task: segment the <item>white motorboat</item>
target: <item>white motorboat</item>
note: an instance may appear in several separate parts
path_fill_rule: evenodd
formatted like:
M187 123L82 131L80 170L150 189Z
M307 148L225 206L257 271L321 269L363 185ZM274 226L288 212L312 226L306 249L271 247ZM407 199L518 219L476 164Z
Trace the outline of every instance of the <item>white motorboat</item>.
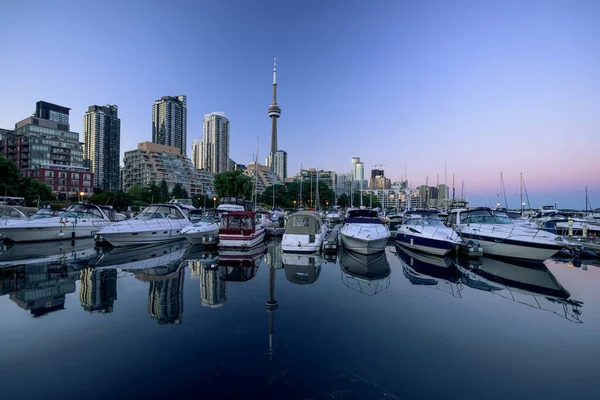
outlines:
M205 210L202 214L201 218L192 225L187 226L182 229L181 232L190 243L195 244L215 245L218 241L219 225L217 215L215 210ZM192 214L190 211L190 218Z
M171 203L167 204L161 204L151 205L146 208L133 219L114 223L104 228L97 232L96 239L101 242L105 241L116 247L133 245L154 244L183 239L184 237L181 233L182 229L191 225L191 223L186 212L176 204Z
M282 256L282 262L284 266L287 280L293 283L302 285L315 283L319 276L321 271L322 260L320 254L302 254L284 253Z
M9 240L15 242L34 242L54 240L75 239L90 237L94 236L99 230L110 225L112 220L109 214L109 210L104 210L97 206L92 204L74 204L68 208L65 212L53 217L37 219L18 220L14 222L10 222L5 225L0 226L0 238Z
M397 227L397 233L395 237L395 241L402 246L415 250L439 256L445 256L451 251L459 245L463 243L459 236L452 229L445 226L440 219L436 212L424 211L409 211L404 214L402 224Z
M233 211L222 215L219 230L219 247L247 248L251 248L263 242L266 234L266 228L261 224L256 222L256 213L249 211Z
M375 210L365 209L352 209L348 211L345 223L340 231L343 246L347 249L362 254L368 255L384 251L390 237L390 233L387 227L383 224Z
M562 237L545 231L522 227L514 224L506 217L498 213L493 213L491 209L482 207L468 210L453 210L449 218L449 222L465 243L470 239L476 240L483 249L484 255L488 255L534 261L543 261L551 257L568 244Z
M285 232L282 239L282 251L287 252L297 252L310 253L319 252L322 247L324 238L328 229L322 222L320 217L316 212L308 211L302 211L290 215L286 221Z
M23 221L27 219L27 216L17 208L13 206L2 204L0 204L0 225L5 225L19 221Z
M223 212L242 211L247 211L247 203L245 199L241 197L225 196L221 197L219 205L216 209Z
M325 218L328 224L333 225L337 224L341 222L342 218L340 210L336 209L331 209L326 213Z

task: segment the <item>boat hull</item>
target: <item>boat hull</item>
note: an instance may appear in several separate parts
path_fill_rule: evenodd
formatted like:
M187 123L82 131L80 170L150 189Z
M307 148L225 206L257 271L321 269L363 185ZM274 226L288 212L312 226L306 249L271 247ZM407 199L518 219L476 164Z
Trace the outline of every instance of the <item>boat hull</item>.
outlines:
M219 233L219 240L218 247L239 248L251 248L263 242L266 234L266 228L261 229L257 230L250 235L234 234L227 234Z
M218 224L210 224L210 226L195 227L195 226L186 228L181 232L189 242L193 244L215 244L218 242L218 238L219 228Z
M155 230L152 231L124 233L103 233L97 235L97 239L102 239L115 247L120 247L138 245L158 244L185 239L183 235L181 235L180 230L157 231Z
M419 251L421 252L438 256L444 256L451 252L455 247L456 243L450 241L428 237L424 237L417 235L412 235L402 232L398 232L394 240L400 245L407 248Z
M75 226L67 224L65 225L57 222L57 226L39 224L19 227L15 226L9 226L3 227L0 231L0 238L9 240L17 243L74 239L92 237L103 227L107 224L97 225L79 224Z
M460 235L466 242L469 239L474 239L478 241L479 245L483 250L484 256L491 255L491 256L511 258L532 261L543 261L550 258L565 246L560 242L555 244L551 243L536 243L505 238L507 239L495 237L485 236L481 234L474 234L466 232L461 232Z
M284 234L282 240L281 247L283 252L308 253L312 253L319 252L322 247L324 234L319 233L314 236L314 241L310 242L310 235L290 234Z
M363 238L350 236L342 234L342 243L345 248L354 252L364 255L368 255L378 253L384 251L387 245L388 237L385 237L373 239L365 239Z

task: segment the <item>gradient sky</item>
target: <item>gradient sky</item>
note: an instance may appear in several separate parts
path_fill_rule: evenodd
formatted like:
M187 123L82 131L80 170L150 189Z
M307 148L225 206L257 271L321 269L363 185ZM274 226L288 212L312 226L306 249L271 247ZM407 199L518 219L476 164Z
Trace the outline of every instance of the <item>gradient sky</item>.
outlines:
M262 1L258 0L172 1L0 1L0 127L9 128L35 111L35 101L44 100L71 108L71 128L83 137L83 116L89 105L118 104L121 121L121 152L136 148L138 142L151 140L151 107L162 95L188 95L188 153L193 138L201 138L203 114L223 110L231 123L231 157L240 164L251 163L260 137L259 159L262 163L270 148L270 121L266 112L271 101L272 57L278 55L279 148L288 151L288 176L304 166L349 173L352 156L361 156L367 176L372 166L382 164L387 177L397 181L407 173L412 185L443 183L445 161L449 186L455 173L458 194L464 181L465 192L472 205L496 204L502 170L510 207L519 207L519 172L523 173L532 206L557 202L559 207L584 208L586 184L593 207L600 207L600 1L368 1Z

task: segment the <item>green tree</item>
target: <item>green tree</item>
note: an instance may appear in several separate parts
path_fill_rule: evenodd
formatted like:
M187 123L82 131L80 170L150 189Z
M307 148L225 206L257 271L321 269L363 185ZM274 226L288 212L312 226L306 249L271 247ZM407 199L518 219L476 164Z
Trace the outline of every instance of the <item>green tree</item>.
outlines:
M338 205L339 205L344 208L345 208L349 207L350 203L350 199L349 196L344 193L338 197Z
M0 195L17 196L19 192L20 183L21 179L21 173L18 168L16 164L12 161L7 159L0 155Z
M177 199L185 199L189 198L189 195L181 183L176 183L171 193L171 196Z
M159 190L159 202L165 202L169 201L169 190L168 185L165 179L164 179L160 181Z
M111 198L113 194L110 192L101 191L103 192L101 192L93 195L88 198L89 202L93 204L100 205L107 205L111 204Z
M55 200L55 196L49 186L35 179L28 177L21 180L18 195L25 198L26 204L32 206L38 206L38 201L46 201Z
M160 201L160 188L155 184L157 183L153 182L147 187L147 194L146 192L147 197L142 200L150 204L155 203L159 203Z
M278 184L266 188L262 195L258 198L262 203L268 206L268 208L272 207L274 201L275 207L281 207L288 208L292 206L291 204L293 200L291 201L289 200L287 195L288 190L285 185Z
M141 184L135 183L130 189L127 193L131 196L133 201L140 201L147 202L150 197L149 191L149 187L140 185Z
M221 173L217 173L215 176L214 183L215 189L219 197L228 196L239 196L247 199L251 199L252 189L252 179L239 170L234 170Z

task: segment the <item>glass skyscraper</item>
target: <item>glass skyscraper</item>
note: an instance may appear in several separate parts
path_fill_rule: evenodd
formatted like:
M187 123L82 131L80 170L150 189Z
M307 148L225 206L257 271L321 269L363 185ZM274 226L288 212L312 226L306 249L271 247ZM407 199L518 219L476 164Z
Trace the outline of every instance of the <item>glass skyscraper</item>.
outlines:
M185 95L177 96L163 96L160 100L156 100L153 106L152 115L152 142L159 144L176 147L180 149L180 155L186 156L187 138L187 99Z
M116 105L99 106L94 105L89 107L84 117L84 136L83 157L85 166L90 168L95 175L96 186L104 190L113 191L120 190L120 120L118 117L118 109Z

